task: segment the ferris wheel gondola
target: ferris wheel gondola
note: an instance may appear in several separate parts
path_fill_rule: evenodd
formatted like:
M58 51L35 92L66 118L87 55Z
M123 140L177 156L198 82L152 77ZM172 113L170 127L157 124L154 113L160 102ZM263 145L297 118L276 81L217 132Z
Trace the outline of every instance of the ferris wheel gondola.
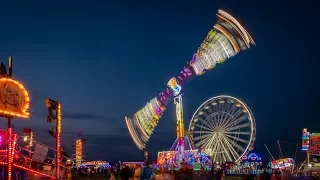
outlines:
M193 116L189 125L189 132L193 140L196 147L210 149L214 162L222 163L227 162L232 162L241 160L241 157L245 155L250 151L252 151L255 140L256 132L256 126L252 111L248 108L246 104L234 97L223 95L211 98L202 104L196 111Z

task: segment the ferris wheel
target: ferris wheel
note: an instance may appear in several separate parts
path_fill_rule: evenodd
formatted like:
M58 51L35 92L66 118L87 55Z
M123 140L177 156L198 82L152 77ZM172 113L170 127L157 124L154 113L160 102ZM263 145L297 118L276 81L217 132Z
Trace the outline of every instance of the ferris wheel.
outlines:
M189 125L189 133L193 140L196 147L210 150L213 158L213 161L219 163L239 161L242 156L246 155L249 151L253 150L253 147L256 136L256 125L254 117L251 110L247 106L247 105L238 99L230 96L222 95L207 99L196 111L193 116Z

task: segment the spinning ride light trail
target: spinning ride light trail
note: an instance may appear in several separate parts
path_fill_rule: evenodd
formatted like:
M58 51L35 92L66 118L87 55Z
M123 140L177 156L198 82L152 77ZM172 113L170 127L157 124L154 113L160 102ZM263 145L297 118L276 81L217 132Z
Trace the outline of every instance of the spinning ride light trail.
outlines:
M140 110L134 114L131 118L125 117L126 124L136 146L141 150L145 148L148 141L164 112L168 103L172 96L177 97L181 91L181 87L184 83L187 80L192 76L198 75L199 76L203 74L207 71L215 67L216 63L221 63L235 55L241 51L250 48L250 46L255 44L248 32L242 27L238 21L225 11L219 9L217 16L217 22L209 32L207 36L202 43L195 54L193 56L190 62L188 62L174 82L173 78L169 81L168 86L170 86L149 102ZM172 83L176 83L173 88L170 87Z

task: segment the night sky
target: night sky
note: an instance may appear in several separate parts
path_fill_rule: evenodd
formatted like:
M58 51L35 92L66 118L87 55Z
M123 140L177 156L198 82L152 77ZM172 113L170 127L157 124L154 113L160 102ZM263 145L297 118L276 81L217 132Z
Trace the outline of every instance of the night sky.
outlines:
M59 100L63 108L63 143L67 150L71 153L71 141L76 138L75 133L82 130L87 140L87 159L122 160L143 160L143 152L138 150L131 139L125 125L124 116L131 116L166 87L166 83L172 76L176 76L191 57L216 21L216 12L221 8L234 15L251 34L257 45L220 65L202 76L195 78L184 86L184 103L186 128L196 108L209 98L223 94L234 96L244 101L253 111L257 125L257 140L254 150L265 158L269 158L263 144L267 144L274 156L278 156L276 140L301 143L301 129L307 127L312 132L320 132L320 128L318 120L320 96L318 68L320 64L317 57L319 36L317 36L315 13L310 3L302 2L271 0L202 0L122 1L84 0L52 1L46 0L32 1L17 1L12 0L0 2L0 61L7 63L7 57L11 55L14 59L14 78L22 82L29 91L31 98L31 120L18 120L14 121L15 131L22 132L22 127L31 127L35 132L35 138L41 142L53 145L53 140L46 131L53 126L46 123L46 109L43 101L47 97ZM155 159L157 151L169 149L176 137L174 107L171 103L150 140L149 148L151 159ZM293 156L295 145L282 142L281 146L285 156ZM0 125L4 128L7 122L3 119ZM301 159L304 154L299 150Z

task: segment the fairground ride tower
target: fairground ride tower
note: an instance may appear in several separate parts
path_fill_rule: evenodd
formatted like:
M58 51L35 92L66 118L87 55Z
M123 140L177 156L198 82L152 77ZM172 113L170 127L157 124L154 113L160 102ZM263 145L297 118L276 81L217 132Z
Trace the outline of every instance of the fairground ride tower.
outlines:
M78 168L80 167L83 161L85 161L85 148L86 140L82 135L82 133L80 133L79 132L78 137L74 142L73 140L73 153L74 159L73 159L76 164L74 165Z
M173 91L174 95L174 103L176 107L176 111L177 133L177 137L175 141L170 149L172 151L177 151L182 155L184 151L185 150L189 150L194 149L194 146L188 135L185 135L184 125L183 110L183 106L182 95L183 95L181 86L178 84L176 78L171 78L168 83L168 87Z

